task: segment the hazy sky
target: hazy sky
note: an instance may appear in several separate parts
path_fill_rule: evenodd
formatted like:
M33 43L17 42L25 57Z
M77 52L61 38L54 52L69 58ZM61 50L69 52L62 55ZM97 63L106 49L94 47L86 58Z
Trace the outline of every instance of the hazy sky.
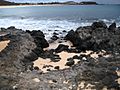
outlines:
M120 0L7 0L9 1L22 2L50 2L54 1L52 2L57 1L59 2L64 1L78 1L76 2L85 1L95 1L99 3L102 3L107 4L105 3L112 4L120 4Z

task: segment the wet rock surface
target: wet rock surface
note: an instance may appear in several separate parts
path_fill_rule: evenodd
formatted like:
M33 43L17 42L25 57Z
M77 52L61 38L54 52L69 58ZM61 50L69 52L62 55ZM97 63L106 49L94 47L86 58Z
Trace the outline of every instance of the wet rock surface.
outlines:
M68 49L68 45L61 44L55 49L46 50L42 49L45 48L49 46L48 42L45 39L45 38L44 34L40 31L23 31L14 27L10 27L6 29L2 28L0 32L3 32L7 34L3 36L0 36L0 41L7 40L5 39L10 40L10 42L6 48L0 52L0 90L54 90L84 90L89 88L91 89L102 90L105 86L109 90L119 90L120 86L116 80L120 78L117 74L116 70L120 72L120 49L119 51L120 45L120 33L119 28L116 27L115 23L114 23L107 28L107 25L103 22L95 22L91 25L93 26L80 27L75 31L72 30L68 32L68 33L65 38L65 39L70 41L74 44L72 45L76 48L70 47ZM62 58L57 54L63 51L70 53L73 52L79 54L67 59L67 63L65 64L70 67L62 70L61 71L59 66L54 67L56 69L55 70L51 70L48 68L49 72L45 73L41 71L38 67L33 67L33 62L39 57L46 59L49 58L51 59L51 62L59 62ZM86 51L91 50L96 53L100 53L103 50L107 51L103 54L98 54L98 58L92 58L91 56L92 52L88 55L78 53ZM53 67L53 66L48 65L44 65L43 69L44 68L48 67ZM108 57L104 57L105 54L110 54L110 56ZM76 65L75 61L78 60L77 64ZM59 34L55 33L53 34L57 35ZM84 83L83 85L80 83Z

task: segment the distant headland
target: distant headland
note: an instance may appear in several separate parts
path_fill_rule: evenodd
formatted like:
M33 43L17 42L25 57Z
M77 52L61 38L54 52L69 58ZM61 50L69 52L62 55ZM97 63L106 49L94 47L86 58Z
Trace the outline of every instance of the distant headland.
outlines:
M42 2L36 3L17 3L4 0L0 0L0 6L14 5L98 5L98 3L91 1L75 2L73 1L61 2L50 2L46 3Z

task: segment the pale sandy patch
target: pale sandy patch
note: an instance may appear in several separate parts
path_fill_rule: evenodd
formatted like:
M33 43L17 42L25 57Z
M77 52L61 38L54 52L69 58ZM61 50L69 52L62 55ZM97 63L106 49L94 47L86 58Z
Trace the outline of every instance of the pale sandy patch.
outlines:
M76 53L70 53L62 51L63 52L57 54L59 55L61 59L61 63L59 64L64 64L65 65L67 61L68 58L71 58L76 55L80 55ZM77 60L73 60L75 61L75 64L77 64Z
M9 45L7 44L11 41L9 40L5 41L1 41L0 44L0 52L4 49L6 49L4 48Z
M118 76L120 76L120 71L116 71ZM117 80L120 85L120 78Z
M67 61L68 58L72 58L74 56L79 54L65 52L64 51L60 53L57 54L60 56L61 60L58 62L52 62L50 59L46 59L40 58L34 62L34 68L35 66L39 67L39 70L40 68L43 72L47 72L47 69L54 70L56 70L53 68L57 66L59 66L60 70L61 69L69 68L70 67L65 65ZM42 67L46 65L50 66L48 65L52 66L53 66L53 67L45 68ZM76 61L75 64L77 63Z
M61 60L58 62L52 62L52 60L48 59L46 59L40 58L35 61L34 62L34 68L36 66L40 68L38 69L40 69L44 72L48 72L47 69L54 70L55 70L54 67L59 66L59 69L62 69L69 68L69 66L66 66L67 60L69 58L71 58L76 55L80 56L80 55L84 54L85 55L89 55L93 58L95 58L95 59L99 57L98 55L100 54L104 56L104 57L108 57L111 55L104 55L104 53L107 53L103 50L97 54L96 52L90 51L83 52L79 53L70 53L63 51L59 53L55 53L60 56ZM68 45L70 49L71 47L73 48L74 48L76 47L72 47L73 45L72 44L70 41L64 41L64 39L62 43L58 43L59 41L60 40L56 40L56 41L50 44L49 47L44 49L45 50L47 50L56 49L59 45L60 44ZM76 65L78 62L79 61L81 60L75 59L74 59ZM45 66L47 65L49 67L43 68L43 66ZM83 59L86 59L84 56Z

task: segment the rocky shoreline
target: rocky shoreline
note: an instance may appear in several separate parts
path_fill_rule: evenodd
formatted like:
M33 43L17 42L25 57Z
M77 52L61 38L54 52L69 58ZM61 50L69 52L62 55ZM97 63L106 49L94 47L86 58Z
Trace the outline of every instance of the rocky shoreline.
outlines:
M116 27L116 23L112 23L108 28L104 22L100 21L99 22L95 22L90 26L80 27L78 28L74 31L72 30L68 32L64 31L68 34L64 37L58 37L59 33L53 33L53 37L51 37L51 42L48 42L45 38L43 32L39 31L28 31L30 30L25 31L18 29L14 27L10 27L6 29L5 28L1 28L0 33L0 41L10 40L7 47L3 50L0 53L0 90L83 90L87 89L96 90L103 90L101 89L106 88L109 90L119 90L120 88L120 83L116 80L120 78L120 77L117 72L120 72L120 27ZM77 54L75 55L67 58L65 66L68 66L68 68L60 69L59 65L55 66L49 65L44 65L43 69L44 68L47 68L48 73L47 71L46 73L42 71L39 67L35 67L34 65L34 61L36 61L39 57L47 60L48 59L55 63L60 62L61 60L60 53L63 52L67 52L68 54L73 53ZM56 42L54 41L58 40L59 45L55 48L47 49L44 49L50 46L50 44ZM74 45L70 46L63 43L68 41L69 41ZM96 59L90 56L95 53L99 56ZM79 54L82 52L86 52L88 51L92 51L92 52L86 55L87 54ZM49 67L55 68L52 70ZM75 63L77 59L78 63ZM104 56L108 55L108 57Z

